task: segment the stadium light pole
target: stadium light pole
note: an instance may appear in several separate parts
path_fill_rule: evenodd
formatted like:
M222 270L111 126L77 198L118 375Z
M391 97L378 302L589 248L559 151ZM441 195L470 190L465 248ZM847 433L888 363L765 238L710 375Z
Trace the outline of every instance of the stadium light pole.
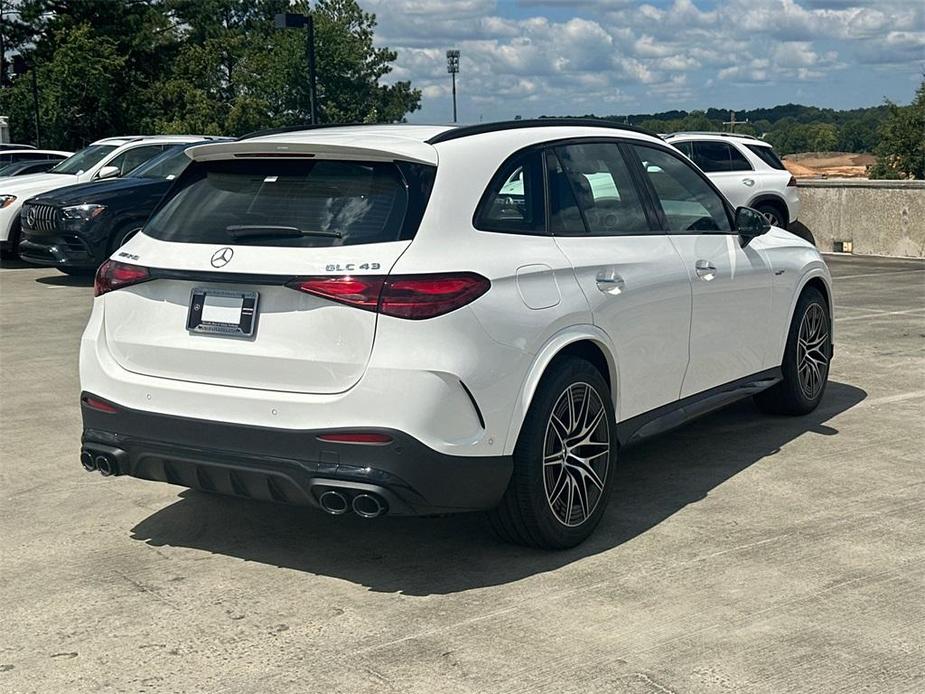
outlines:
M452 82L453 114L453 122L457 123L456 79L456 75L459 71L460 50L456 49L452 49L446 51L447 65L447 72L451 74Z
M275 15L275 25L278 29L299 28L306 28L307 56L309 79L309 115L312 126L318 123L315 52L314 25L313 16L294 13L283 13Z

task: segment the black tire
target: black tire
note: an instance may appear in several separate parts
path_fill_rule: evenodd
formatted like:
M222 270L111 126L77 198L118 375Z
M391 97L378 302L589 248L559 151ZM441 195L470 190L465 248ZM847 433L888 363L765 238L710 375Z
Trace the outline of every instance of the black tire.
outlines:
M499 506L488 513L491 527L502 540L543 549L562 549L576 546L588 537L600 521L609 499L616 460L615 416L609 388L597 368L585 360L575 357L564 357L554 362L538 387L524 421L514 453L514 469L509 485ZM582 433L562 438L559 434L562 421L553 422L553 413L575 413L566 431L576 426ZM580 435L584 442L567 445L565 441L575 441ZM564 522L560 516L571 518L571 523ZM584 495L578 485L580 480L584 485ZM579 453L590 460L578 458ZM557 444L562 450L555 453Z
M782 366L783 379L774 386L754 396L754 400L760 409L768 414L804 415L814 410L824 395L832 352L831 345L831 323L827 304L821 292L814 287L807 287L802 293L797 303L789 330ZM808 350L801 348L801 332L804 328L804 320L808 329L815 320L821 321L820 328L824 333L820 333L809 342L818 346ZM804 355L808 352L807 358L811 363L804 361Z
M781 204L769 202L764 202L756 205L755 209L763 214L771 225L781 228L786 230L789 222L789 214L785 206Z

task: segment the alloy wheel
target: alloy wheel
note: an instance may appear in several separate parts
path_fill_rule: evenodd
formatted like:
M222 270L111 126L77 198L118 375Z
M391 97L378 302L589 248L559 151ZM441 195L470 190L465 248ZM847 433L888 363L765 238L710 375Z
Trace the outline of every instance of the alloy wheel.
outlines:
M603 494L609 470L610 454L610 428L604 405L598 392L586 382L572 383L560 396L554 406L547 425L544 444L543 477L547 502L557 520L564 525L574 527L582 524L593 514Z
M770 209L763 211L762 213L770 225L775 226L782 227L780 219L777 213Z
M815 399L821 391L826 379L828 367L828 355L827 350L829 333L825 313L822 307L816 303L811 303L804 314L799 329L797 348L797 363L800 386L804 396L810 400Z

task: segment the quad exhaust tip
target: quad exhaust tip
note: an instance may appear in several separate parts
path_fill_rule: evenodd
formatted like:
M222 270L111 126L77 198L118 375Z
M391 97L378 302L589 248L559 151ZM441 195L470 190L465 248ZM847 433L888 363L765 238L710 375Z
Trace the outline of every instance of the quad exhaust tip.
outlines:
M111 476L117 473L117 469L115 463L106 456L102 455L98 455L94 461L99 472L104 476Z
M104 476L114 476L120 474L120 468L118 458L118 453L113 454L106 451L96 450L88 448L81 450L80 456L80 463L85 470L91 472L99 472Z
M341 515L345 513L349 510L350 506L346 497L341 492L332 490L327 490L320 495L319 500L319 504L324 511L332 515Z
M80 457L80 461L83 468L88 472L92 472L97 470L97 465L95 461L94 457L90 452L85 450L81 452Z
M364 518L374 518L382 514L385 509L383 505L377 497L369 494L361 493L354 497L352 503L352 508L356 514Z
M332 515L342 515L351 510L357 515L363 518L371 519L379 516L386 512L387 508L384 501L377 495L358 490L349 490L327 489L320 494L318 502L322 510Z

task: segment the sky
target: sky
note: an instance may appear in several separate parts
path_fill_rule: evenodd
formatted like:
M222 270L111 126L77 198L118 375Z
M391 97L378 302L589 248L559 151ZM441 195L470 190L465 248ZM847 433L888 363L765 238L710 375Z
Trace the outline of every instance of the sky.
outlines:
M713 107L740 109L795 103L842 109L878 105L886 98L908 104L925 72L925 0L545 0L360 0L361 7L377 15L376 44L398 51L393 71L385 81L408 80L422 92L422 109L409 116L411 122L449 122L452 118L451 84L446 69L446 49L461 50L460 72L457 76L459 122L474 122L544 115L615 115Z

